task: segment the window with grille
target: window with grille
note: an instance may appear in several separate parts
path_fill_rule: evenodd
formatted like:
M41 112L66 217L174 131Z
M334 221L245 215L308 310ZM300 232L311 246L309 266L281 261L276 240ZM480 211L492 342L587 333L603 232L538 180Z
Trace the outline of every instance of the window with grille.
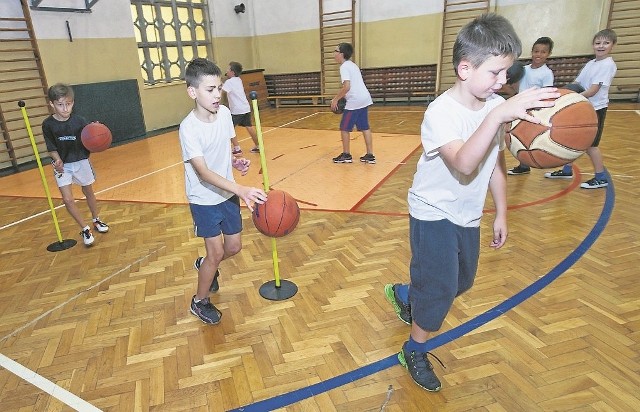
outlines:
M151 85L183 80L186 66L192 59L199 57L208 58L211 42L208 27L208 17L207 0L131 0L131 8L141 70L145 84Z

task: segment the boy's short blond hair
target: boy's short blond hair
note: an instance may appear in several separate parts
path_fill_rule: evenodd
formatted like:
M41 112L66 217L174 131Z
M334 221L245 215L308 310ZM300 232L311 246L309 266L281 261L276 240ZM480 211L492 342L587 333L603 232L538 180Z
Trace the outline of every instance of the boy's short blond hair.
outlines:
M611 29L603 29L594 35L592 42L593 44L598 39L605 39L610 41L614 44L618 43L617 42L617 35L615 31Z

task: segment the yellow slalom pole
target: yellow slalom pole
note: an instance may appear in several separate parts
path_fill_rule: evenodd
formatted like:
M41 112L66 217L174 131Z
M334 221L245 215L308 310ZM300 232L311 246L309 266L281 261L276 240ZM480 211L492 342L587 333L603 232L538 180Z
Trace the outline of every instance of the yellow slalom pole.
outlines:
M263 187L265 192L268 192L270 187L267 169L265 152L264 147L259 112L257 101L257 93L252 91L250 95L252 102L256 126L256 131L258 140L260 155L260 160L263 178ZM280 287L280 283L279 264L276 243L276 239L272 237L271 239L275 284L276 288Z
M42 182L48 201L48 202L53 219L57 235L59 242L63 242L63 240L59 226L56 213L53 204L51 196L37 147L26 111L26 106L25 102L21 100L18 104L21 110L22 114L31 143L36 159L38 166Z

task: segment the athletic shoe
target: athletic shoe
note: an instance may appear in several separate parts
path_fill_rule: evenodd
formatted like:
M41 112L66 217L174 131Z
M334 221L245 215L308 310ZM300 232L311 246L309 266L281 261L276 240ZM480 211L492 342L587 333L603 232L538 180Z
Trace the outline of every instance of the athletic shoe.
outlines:
M398 354L398 358L402 366L407 368L414 382L424 389L431 392L438 392L441 388L441 382L435 374L433 370L433 367L427 356L430 355L436 359L444 367L443 363L434 355L430 352L420 353L413 351L409 352L405 349L407 342L403 346L402 351Z
M214 273L214 278L210 287L210 292L217 292L219 289L218 276L219 278L219 270L216 270L215 275ZM199 257L195 260L194 264L194 268L199 271L201 265L204 258L205 257Z
M584 189L592 189L603 188L608 186L608 181L605 179L596 179L595 177L583 183L579 186Z
M530 172L530 168L526 166L519 165L507 171L508 176L509 175L516 175L529 174Z
M91 246L94 242L94 238L90 229L86 228L79 233L82 237L85 246Z
M412 321L410 305L404 303L399 297L396 291L396 287L401 284L386 284L384 288L385 297L393 306L395 312L398 318L408 325L410 325Z
M260 152L259 146L258 148L257 146L253 148L249 151L252 153L256 153L259 154Z
M377 163L376 162L375 156L373 154L369 153L368 153L361 157L360 156L360 161L364 163L373 164Z
M561 169L553 172L548 172L544 174L545 179L546 178L555 179L571 179L573 176L572 172L568 173L566 173Z
M348 153L344 153L344 152L337 156L338 157L333 158L333 162L336 163L352 163L352 155Z
M197 302L195 300L195 295L194 295L191 302L190 309L191 313L200 319L203 323L215 325L219 323L221 319L222 314L210 301L208 297Z
M243 153L241 148L236 148L238 149L233 149L232 152L233 155L239 155Z
M105 223L98 219L96 219L93 223L94 226L96 230L100 233L105 233L109 231L109 226Z

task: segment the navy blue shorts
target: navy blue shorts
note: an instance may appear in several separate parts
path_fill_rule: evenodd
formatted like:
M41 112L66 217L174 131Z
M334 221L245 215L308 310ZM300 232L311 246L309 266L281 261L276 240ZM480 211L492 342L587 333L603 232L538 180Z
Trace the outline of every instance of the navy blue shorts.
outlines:
M439 330L452 304L455 297L470 289L473 284L477 270L479 254L480 231L479 227L473 228L462 227L454 224L447 220L431 221L422 221L410 216L410 242L412 253L410 268L411 285L409 291L409 299L413 321L425 331L435 331Z
M205 205L189 204L194 224L194 232L196 236L206 238L215 237L221 234L230 235L236 234L242 232L242 218L241 218L239 197L235 195L225 201L217 205Z
M354 126L355 125L359 131L369 130L370 128L368 120L368 107L352 110L345 110L342 115L340 126L340 131L346 131L351 132Z

